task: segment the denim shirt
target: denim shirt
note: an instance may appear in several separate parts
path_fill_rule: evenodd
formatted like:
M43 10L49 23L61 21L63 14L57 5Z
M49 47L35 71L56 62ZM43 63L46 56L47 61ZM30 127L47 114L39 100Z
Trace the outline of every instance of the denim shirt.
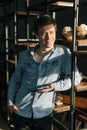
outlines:
M12 75L9 86L8 93L8 104L14 104L19 108L19 112L16 114L18 114L24 117L31 118L33 114L34 119L35 118L41 118L46 116L52 113L54 108L55 96L56 91L62 91L70 89L71 85L71 54L69 49L64 46L56 45L55 45L52 51L44 57L41 63L39 63L35 62L33 57L34 53L34 49L28 49L24 51L19 54L19 58L15 71ZM53 83L55 87L54 91L47 92L43 93L37 92L36 90L49 87L49 86L52 82ZM76 70L76 76L75 83L76 85L80 83L81 79L81 75L80 77L77 67ZM61 73L64 72L65 74L65 75L63 79L61 79Z

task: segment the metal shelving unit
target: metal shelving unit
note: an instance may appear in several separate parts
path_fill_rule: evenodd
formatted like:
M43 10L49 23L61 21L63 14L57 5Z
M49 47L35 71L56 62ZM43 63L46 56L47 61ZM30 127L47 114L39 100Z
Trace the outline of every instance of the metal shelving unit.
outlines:
M74 27L73 44L72 59L72 82L71 95L70 114L71 119L70 124L70 130L76 130L76 118L78 119L77 117L79 112L80 113L83 115L84 111L83 113L79 108L77 108L75 104L77 103L75 101L76 97L76 93L79 92L83 91L87 91L87 81L85 82L81 82L80 85L76 86L75 85L75 64L77 64L78 60L77 62L77 58L79 61L79 56L87 56L87 49L86 50L80 49L77 48L80 46L80 48L84 46L85 46L87 47L87 43L85 39L85 44L83 44L84 42L84 40L79 40L77 39L76 28L79 24L79 10L81 6L80 3L81 5L81 0L74 0ZM86 112L84 115L87 117L87 116ZM74 86L76 87L73 87Z
M30 27L29 23L30 25L29 21L31 18L32 17L36 17L40 14L37 12L33 11L29 11L28 7L29 5L29 0L26 1L26 6L24 10L19 10L17 6L17 2L19 1L15 0L10 3L14 2L14 8L13 12L10 11L11 5L9 5L9 11L7 15L6 13L6 16L7 20L5 29L6 31L6 53L7 69L7 84L9 84L9 78L10 80L9 71L9 64L11 64L15 65L16 68L17 61L19 50L18 51L19 46L23 48L24 45L24 49L30 48L29 47L31 42L32 43L39 41L37 39L33 39L29 37L30 33ZM16 50L14 51L16 52L12 52L14 53L12 58L11 55L9 58L9 51L10 51L12 50L8 50L10 49L8 48L12 46L13 43L13 49L12 51ZM21 33L19 29L20 29L19 27L20 25L22 26L22 30L25 31L25 33L24 31L25 36L21 36L21 34L19 33ZM13 28L11 28L9 24L12 24L13 26ZM24 20L23 22L24 24L21 25L21 23L22 20ZM12 33L13 35L10 34ZM21 2L20 0L19 2ZM23 35L23 32L22 33Z
M56 114L61 113L59 112L70 111L70 125L69 130L76 130L76 117L78 120L77 116L78 118L78 113L79 113L86 116L87 118L87 114L82 111L81 110L77 108L75 104L76 104L75 99L77 98L76 93L78 92L87 91L87 81L83 81L77 86L75 86L75 63L76 65L78 61L77 60L79 56L87 56L87 49L83 50L81 47L86 46L87 48L87 39L77 39L77 35L76 28L79 24L79 10L81 6L87 5L86 1L84 5L84 1L79 0L75 0L70 2L69 0L69 2L65 1L67 2L60 1L56 0L58 1L51 1L53 2L46 1L47 7L49 4L49 10L52 11L56 12L59 8L59 10L65 9L72 7L73 11L73 33L72 50L72 84L70 96L70 102L67 103L70 103L70 109L69 107L65 107L64 109L64 105L54 108L54 112L56 112ZM54 118L54 122L56 125L58 127L62 129L66 129L66 130L69 128L64 127L59 121ZM42 9L38 7L40 6L37 6L36 9ZM80 49L78 49L78 48L80 45Z
M15 68L19 51L19 47L21 47L24 49L26 49L30 47L34 47L35 44L31 44L33 43L37 43L39 39L35 39L31 37L29 37L30 33L29 30L30 28L29 19L31 19L31 17L36 17L39 15L44 13L51 14L54 16L52 17L56 17L55 15L56 11L61 10L65 10L69 8L70 8L73 10L73 14L70 15L73 15L73 26L74 33L73 31L72 52L73 55L72 60L72 86L70 95L70 102L67 102L70 104L65 104L59 107L54 108L54 112L57 114L61 113L62 112L70 112L70 126L69 130L75 130L76 124L75 120L76 118L79 119L76 116L77 111L82 114L84 115L83 112L76 108L75 103L76 93L81 91L85 91L87 90L87 86L86 82L82 82L80 85L76 86L75 85L75 78L74 80L75 74L75 65L77 62L78 55L79 56L83 56L83 57L87 55L87 50L78 50L78 46L80 46L80 48L84 46L87 46L87 39L82 39L80 40L76 38L76 26L78 26L79 22L79 13L80 3L83 7L84 5L83 0L69 0L63 1L55 0L42 0L44 1L37 4L34 4L30 5L29 0L26 0L26 10L18 10L17 2L22 0L7 0L9 1L5 1L5 4L6 10L9 3L9 10L8 14L5 10L6 14L5 28L6 36L6 40L5 38L6 46L6 84L9 84L9 78L10 80L11 71L9 74L9 66L12 66L12 71L14 67ZM24 37L20 38L18 34L18 21L21 19L25 19L26 21L26 26L24 25L26 29L26 37ZM63 130L63 129L68 130L68 128L67 128L57 120L54 117L53 120L55 125L56 123L56 126ZM10 22L14 25L12 34L14 35L12 36L8 34L10 34L9 32L11 25L10 27L9 23L12 19L12 22ZM9 57L9 47L13 46L15 48L15 52L10 54L11 57ZM12 2L14 2L14 10L11 14L10 7ZM66 41L67 43L68 45L68 41Z
M20 0L16 1L18 0L7 0L9 1L5 1L5 20L6 18L5 23L5 37L6 53L6 87L7 89L5 90L7 94L8 85L9 85L10 78L12 74L13 73L16 66L19 53L22 50L24 50L30 47L32 47L32 43L36 43L39 41L36 39L31 39L33 38L28 36L30 36L30 20L32 17L36 17L40 14L38 12L32 11L29 10L29 0L25 1L26 0ZM25 7L21 10L19 10L18 3L19 1L20 3L20 5L22 1L25 3L24 6ZM9 124L10 120L9 113L7 108L7 104L5 105L7 112L6 119ZM24 30L24 36L21 36L20 31L20 24L22 27L22 35ZM20 47L21 49L18 48ZM22 21L23 19L23 23Z

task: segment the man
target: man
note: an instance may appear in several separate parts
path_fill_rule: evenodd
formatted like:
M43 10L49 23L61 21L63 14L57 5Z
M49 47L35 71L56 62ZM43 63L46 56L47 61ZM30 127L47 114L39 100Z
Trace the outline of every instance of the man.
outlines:
M54 19L48 15L43 15L36 19L34 23L34 28L35 34L39 40L39 45L32 49L25 50L25 51L20 53L19 58L16 69L11 78L11 79L8 92L8 106L9 110L13 113L14 129L17 130L51 130L52 122L51 114L52 114L54 107L55 97L56 91L63 91L71 88L71 54L68 48L58 45L54 45L56 38L56 34L57 26ZM76 79L75 84L79 84L81 80L78 70L76 70ZM65 74L62 80L61 78L61 74L63 73Z

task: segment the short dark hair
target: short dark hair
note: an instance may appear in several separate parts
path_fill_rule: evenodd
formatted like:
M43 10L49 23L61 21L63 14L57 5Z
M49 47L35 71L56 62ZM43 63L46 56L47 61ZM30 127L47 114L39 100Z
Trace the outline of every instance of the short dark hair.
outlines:
M57 26L55 20L49 15L41 15L41 16L37 18L34 22L34 32L37 33L38 33L38 30L40 27L52 24L54 25L57 30Z

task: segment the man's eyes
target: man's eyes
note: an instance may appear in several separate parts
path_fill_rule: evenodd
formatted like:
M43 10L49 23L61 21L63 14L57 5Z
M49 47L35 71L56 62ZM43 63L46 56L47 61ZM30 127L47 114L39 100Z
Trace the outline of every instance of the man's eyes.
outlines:
M46 36L44 35L50 34L54 34L53 30L52 32L46 33L41 33L41 35Z

